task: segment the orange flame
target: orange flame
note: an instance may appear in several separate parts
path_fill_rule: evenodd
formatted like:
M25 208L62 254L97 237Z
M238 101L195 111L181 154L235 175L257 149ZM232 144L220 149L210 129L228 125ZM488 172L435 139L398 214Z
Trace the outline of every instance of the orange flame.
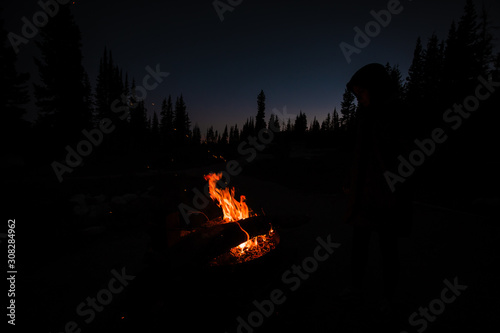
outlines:
M219 206L222 208L224 221L227 222L233 222L241 220L250 217L250 212L248 207L245 202L245 196L241 195L240 197L240 201L237 201L234 196L235 192L233 187L230 191L228 187L222 188L217 188L217 183L222 177L222 173L216 174L212 173L204 176L205 180L209 180L209 190L210 196L213 200L217 201Z
M239 201L235 199L235 189L226 187L224 188L217 187L217 183L222 179L222 173L215 174L211 173L203 177L209 182L209 193L211 198L218 203L218 206L222 208L224 223L233 222L237 223L241 230L246 234L247 240L239 245L231 249L230 252L234 257L241 257L248 254L252 257L257 257L262 255L270 250L270 245L266 245L272 237L274 233L272 227L267 235L260 235L250 239L250 235L241 226L238 221L255 215L251 211L245 202L245 196L241 195Z

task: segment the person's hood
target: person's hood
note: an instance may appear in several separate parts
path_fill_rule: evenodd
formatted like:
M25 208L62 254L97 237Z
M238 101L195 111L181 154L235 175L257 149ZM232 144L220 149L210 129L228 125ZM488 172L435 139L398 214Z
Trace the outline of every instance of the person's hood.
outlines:
M353 93L353 86L359 86L368 90L370 97L371 104L382 104L390 99L395 95L396 88L394 83L383 64L373 63L365 66L360 69L355 73L347 84L347 89Z

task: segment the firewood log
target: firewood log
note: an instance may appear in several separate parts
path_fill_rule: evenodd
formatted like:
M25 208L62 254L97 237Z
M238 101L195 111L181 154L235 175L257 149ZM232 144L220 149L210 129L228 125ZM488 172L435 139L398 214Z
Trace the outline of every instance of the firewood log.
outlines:
M176 244L168 250L168 260L171 265L178 267L182 266L201 265L205 265L210 260L228 251L232 248L248 240L248 238L242 228L247 232L250 238L267 234L271 228L271 219L264 216L257 216L234 222L226 223L208 227L202 227L198 228L193 232L185 236Z

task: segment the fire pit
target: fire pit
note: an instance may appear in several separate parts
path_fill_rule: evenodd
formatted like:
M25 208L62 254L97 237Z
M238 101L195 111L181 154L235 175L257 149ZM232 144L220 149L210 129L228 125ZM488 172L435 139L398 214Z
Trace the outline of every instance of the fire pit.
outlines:
M239 264L253 260L263 256L275 249L279 242L279 235L271 228L268 234L256 236L241 244L218 256L209 262L210 266L230 265Z
M223 188L216 186L222 177L222 173L217 174L211 173L204 177L209 183L209 192L210 196L222 210L223 216L215 221L209 221L209 224L217 225L233 223L237 225L241 231L245 234L246 240L234 247L210 260L209 266L231 265L238 264L250 261L265 255L276 248L279 241L279 235L273 228L270 222L267 222L269 226L266 231L265 225L265 221L260 220L260 225L256 222L252 225L252 221L258 221L254 218L259 215L253 213L245 203L246 197L241 194L239 202L235 197L235 189ZM247 229L257 229L252 233L258 235L251 237ZM242 221L249 226L242 227ZM259 226L259 228L251 228Z

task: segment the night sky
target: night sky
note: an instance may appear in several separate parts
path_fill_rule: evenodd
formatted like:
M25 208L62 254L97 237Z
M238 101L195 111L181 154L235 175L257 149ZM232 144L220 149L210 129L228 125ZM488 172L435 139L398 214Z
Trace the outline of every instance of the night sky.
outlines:
M156 89L148 93L146 103L149 113L160 111L161 100L170 94L174 98L182 93L193 125L197 122L204 134L210 124L221 130L226 125L237 123L240 127L247 118L256 114L256 98L261 89L266 93L266 117L275 108L282 110L286 106L288 114L295 115L301 110L307 114L309 123L315 115L320 121L335 107L339 108L345 84L356 70L369 62L399 64L404 79L411 62L416 39L421 35L424 45L434 30L440 39L445 39L452 20L458 21L463 12L465 1L439 1L407 0L401 1L402 12L392 16L391 22L358 54L353 54L351 63L347 62L339 46L342 41L354 45L355 25L364 30L365 23L374 20L369 11L386 9L388 1L362 1L328 2L322 0L269 2L261 0L243 1L231 11L226 11L222 22L211 0L177 1L145 0L141 1L95 0L75 1L73 8L76 21L82 33L84 65L94 86L99 62L105 46L112 51L115 63L137 81L138 86L146 74L145 67L159 64L162 71L171 73ZM40 9L36 1L24 1L21 9L18 2L10 2L3 7L7 30L20 34L22 16L30 17ZM32 60L39 52L31 40L18 54L18 70L32 73L32 81L37 81L37 71ZM483 2L490 13L497 45L500 25L500 1L496 0L476 1L476 11ZM26 119L35 120L36 108L31 104Z

